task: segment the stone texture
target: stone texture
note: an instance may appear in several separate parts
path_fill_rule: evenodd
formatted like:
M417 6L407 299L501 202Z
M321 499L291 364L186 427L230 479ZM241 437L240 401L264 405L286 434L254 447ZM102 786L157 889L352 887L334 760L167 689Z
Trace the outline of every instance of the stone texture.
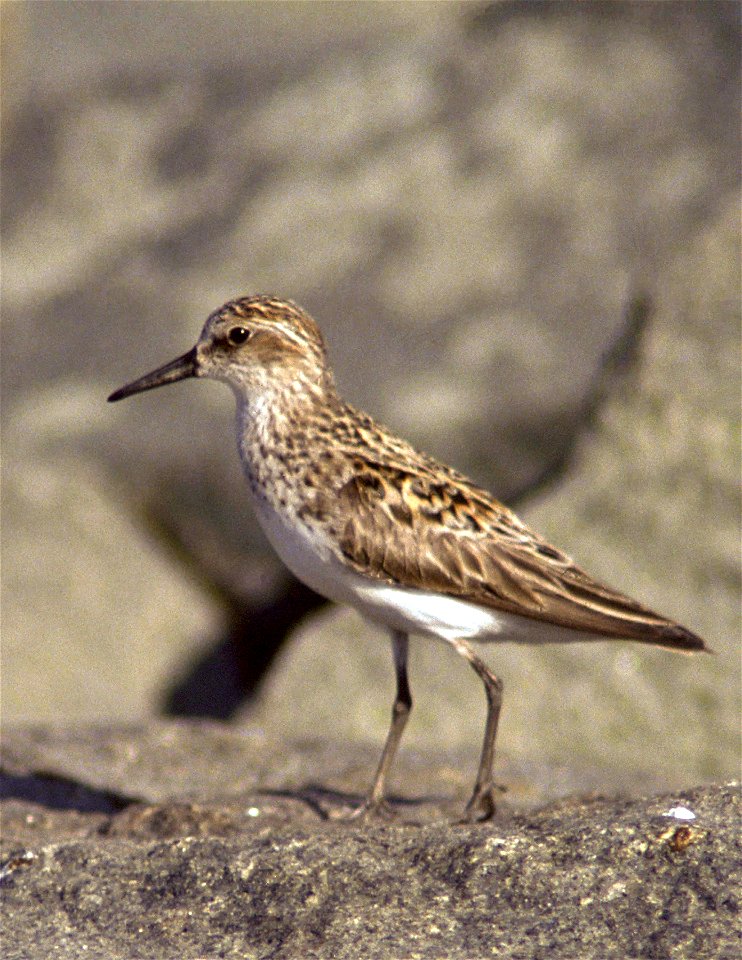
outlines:
M256 727L241 730L212 721L155 721L123 728L113 725L12 728L5 733L2 746L3 796L55 809L110 813L132 804L198 803L231 800L268 791L278 803L283 795L305 801L307 815L320 816L324 804L329 818L366 794L379 757L379 746L354 739L315 737L277 739ZM655 771L640 778L635 771L606 764L536 764L515 756L502 759L500 777L505 788L500 811L530 809L575 793L655 791L665 785ZM424 821L460 814L472 788L476 761L462 749L416 750L404 749L392 777L392 793L402 813ZM4 823L3 843L31 839L40 826Z
M561 797L552 780L535 809L505 800L502 812L491 823L465 826L443 820L446 804L437 799L443 769L418 757L417 784L432 792L415 804L396 803L401 819L389 825L327 819L347 801L347 794L326 788L337 783L357 788L357 755L339 743L300 748L236 735L212 725L170 724L135 730L45 730L11 732L4 745L4 862L0 886L6 930L3 953L9 959L36 957L212 957L345 958L510 956L520 960L682 957L695 960L735 956L739 949L739 785L713 786L630 800L609 796ZM682 805L695 819L678 820L669 813ZM196 782L212 761L211 777ZM79 792L70 804L73 783Z
M740 366L739 315L739 225L737 196L732 196L718 216L659 279L657 315L649 330L636 375L601 411L597 431L580 451L569 477L552 496L527 513L528 519L598 573L699 631L718 655L692 665L653 657L641 669L635 653L626 679L634 697L647 705L656 737L678 751L679 767L689 761L697 776L718 776L724 768L732 775L739 758L738 718L740 714L739 493L740 433L738 378ZM631 716L615 731L618 738L630 736ZM696 744L686 757L683 742ZM708 747L708 730L714 730L712 748Z
M93 463L77 460L61 444L41 457L37 443L27 444L18 439L13 460L5 465L3 479L4 539L13 548L3 551L3 663L1 688L4 715L18 722L44 722L64 716L73 721L94 716L132 720L159 710L163 695L162 678L183 673L205 638L221 634L225 615L204 584L173 567L169 553L138 524L120 489ZM77 397L62 394L56 398L57 413L67 400L74 408ZM181 641L172 647L161 640L173 634Z

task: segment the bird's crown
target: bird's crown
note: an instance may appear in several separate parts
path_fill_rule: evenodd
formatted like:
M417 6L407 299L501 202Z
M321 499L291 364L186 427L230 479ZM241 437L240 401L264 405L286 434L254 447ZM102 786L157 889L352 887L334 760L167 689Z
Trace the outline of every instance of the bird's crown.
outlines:
M294 302L267 295L253 295L236 298L228 301L210 315L207 326L233 321L240 322L256 321L265 328L272 328L297 346L310 349L324 357L326 352L323 338L316 323L310 315Z

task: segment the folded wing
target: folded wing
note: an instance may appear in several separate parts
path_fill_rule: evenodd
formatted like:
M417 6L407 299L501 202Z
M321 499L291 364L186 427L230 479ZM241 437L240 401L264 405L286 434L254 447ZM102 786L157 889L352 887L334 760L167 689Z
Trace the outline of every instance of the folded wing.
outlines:
M591 577L565 555L527 528L514 514L483 490L476 488L458 474L423 458L414 471L404 460L395 464L386 457L384 462L357 461L355 474L343 484L332 507L341 535L341 548L344 558L362 575L407 587L438 591L470 602L601 636L638 640L681 651L706 650L703 640L688 630Z

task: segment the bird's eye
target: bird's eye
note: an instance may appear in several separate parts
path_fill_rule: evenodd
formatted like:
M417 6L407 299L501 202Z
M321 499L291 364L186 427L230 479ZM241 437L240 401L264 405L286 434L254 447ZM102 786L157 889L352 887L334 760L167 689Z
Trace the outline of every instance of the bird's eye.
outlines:
M240 326L237 326L232 328L228 331L227 338L230 344L237 346L244 344L251 335L251 331L244 327Z

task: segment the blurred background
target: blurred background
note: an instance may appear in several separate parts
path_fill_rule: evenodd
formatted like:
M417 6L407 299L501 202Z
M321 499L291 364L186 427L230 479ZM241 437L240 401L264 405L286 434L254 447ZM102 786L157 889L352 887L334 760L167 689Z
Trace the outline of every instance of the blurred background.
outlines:
M670 783L736 774L739 758L739 7L735 2L86 3L2 3L2 412L3 442L2 699L5 724L127 722L164 714L212 717L290 737L346 735L381 744L394 688L387 639L351 613L324 605L280 568L251 516L235 450L232 397L218 383L187 383L109 407L110 390L189 349L208 313L231 296L261 291L295 299L319 319L343 394L418 445L475 477L589 570L704 635L718 656L687 658L621 643L541 649L489 648L484 653L507 687L500 742L504 754L658 772ZM423 749L468 744L475 759L485 716L477 678L444 646L419 639L413 646L412 682L416 703L407 741Z

